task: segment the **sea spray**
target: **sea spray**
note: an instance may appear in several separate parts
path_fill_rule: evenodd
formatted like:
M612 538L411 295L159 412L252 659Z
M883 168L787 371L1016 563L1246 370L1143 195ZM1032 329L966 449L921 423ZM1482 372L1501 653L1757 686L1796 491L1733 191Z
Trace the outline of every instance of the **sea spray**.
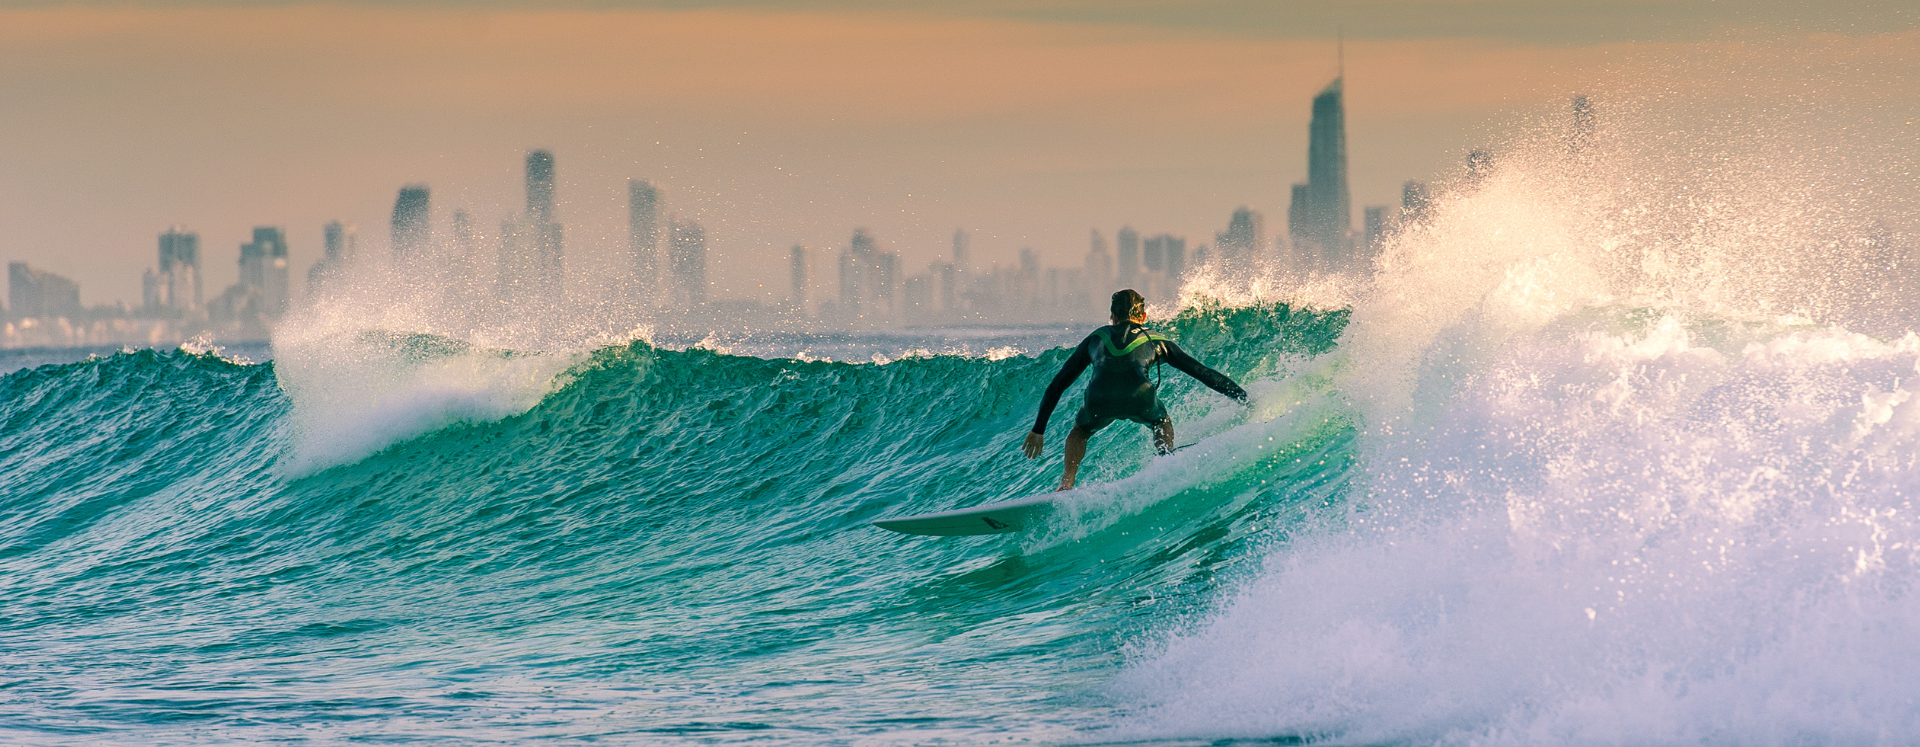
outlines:
M1834 104L1806 99L1801 110L1702 114L1655 80L1601 97L1602 126L1577 150L1556 123L1517 132L1495 149L1494 168L1446 185L1431 216L1402 227L1386 241L1370 285L1358 293L1331 387L1357 425L1352 489L1265 558L1264 569L1208 614L1140 639L1112 691L1130 712L1109 738L1299 738L1334 744L1703 744L1908 743L1920 738L1920 645L1920 526L1908 497L1920 491L1920 411L1912 402L1920 364L1908 247L1916 194L1896 187L1913 158L1852 130L1829 133Z

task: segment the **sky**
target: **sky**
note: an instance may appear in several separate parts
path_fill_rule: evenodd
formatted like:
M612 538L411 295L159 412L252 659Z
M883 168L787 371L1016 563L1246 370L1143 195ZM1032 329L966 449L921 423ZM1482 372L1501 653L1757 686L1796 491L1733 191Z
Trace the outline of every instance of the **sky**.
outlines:
M139 303L141 271L156 264L156 236L176 224L200 233L207 296L236 281L238 248L258 225L287 230L297 286L321 251L321 228L333 219L357 224L362 252L386 252L394 195L403 184L427 183L440 226L460 207L487 227L522 209L524 156L530 148L554 152L570 274L583 279L610 269L625 241L626 180L645 179L664 189L669 210L707 226L718 297L784 299L788 246L813 247L816 278L827 275L855 227L867 227L915 273L946 254L955 227L972 231L976 266L1010 262L1029 245L1050 265L1078 266L1093 228L1110 237L1123 225L1207 244L1242 204L1264 213L1269 234L1284 227L1290 183L1304 180L1310 98L1344 69L1354 220L1364 205L1395 204L1406 179L1443 179L1515 119L1555 115L1574 94L1605 95L1646 70L1713 60L1758 66L1787 81L1807 65L1874 69L1910 105L1920 93L1920 12L1899 3L1386 0L1344 3L1015 0L687 2L238 2L0 3L0 259L27 262L79 280L83 303ZM1789 94L1783 85L1694 91L1707 106Z

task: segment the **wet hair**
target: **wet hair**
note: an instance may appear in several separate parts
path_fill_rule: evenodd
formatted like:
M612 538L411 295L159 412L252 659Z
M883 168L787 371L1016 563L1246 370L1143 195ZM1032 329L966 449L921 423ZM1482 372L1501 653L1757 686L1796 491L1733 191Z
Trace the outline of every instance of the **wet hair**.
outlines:
M1114 293L1111 298L1110 310L1113 315L1125 319L1129 319L1145 313L1145 300L1143 296L1133 289L1124 289Z

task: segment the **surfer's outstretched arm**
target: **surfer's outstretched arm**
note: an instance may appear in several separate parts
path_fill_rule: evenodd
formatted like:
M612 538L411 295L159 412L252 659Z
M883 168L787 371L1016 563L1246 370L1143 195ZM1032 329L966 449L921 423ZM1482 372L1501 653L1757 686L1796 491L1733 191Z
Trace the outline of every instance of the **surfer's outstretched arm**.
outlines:
M1202 364L1187 354L1173 341L1163 341L1166 362L1181 371L1195 378L1208 387L1243 404L1248 401L1248 393L1228 377Z
M1049 385L1043 396L1035 423L1025 440L1022 450L1029 459L1038 457L1044 445L1044 432L1051 414L1066 390L1091 363L1091 354L1089 350L1089 342L1097 338L1089 336L1073 352Z

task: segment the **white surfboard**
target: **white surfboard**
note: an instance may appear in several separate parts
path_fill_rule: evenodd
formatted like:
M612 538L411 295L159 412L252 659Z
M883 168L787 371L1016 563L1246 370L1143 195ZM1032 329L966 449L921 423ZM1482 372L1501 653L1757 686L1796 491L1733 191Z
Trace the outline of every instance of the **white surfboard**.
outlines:
M1016 532L1036 526L1052 512L1058 502L1072 494L1068 491L1047 494L973 507L942 512L874 520L872 524L877 527L900 533L933 536L965 536Z
M950 511L874 520L871 525L899 533L932 536L967 536L1016 532L1039 525L1062 502L1074 496L1076 492L1069 490ZM1174 447L1168 454L1194 446L1196 442Z

